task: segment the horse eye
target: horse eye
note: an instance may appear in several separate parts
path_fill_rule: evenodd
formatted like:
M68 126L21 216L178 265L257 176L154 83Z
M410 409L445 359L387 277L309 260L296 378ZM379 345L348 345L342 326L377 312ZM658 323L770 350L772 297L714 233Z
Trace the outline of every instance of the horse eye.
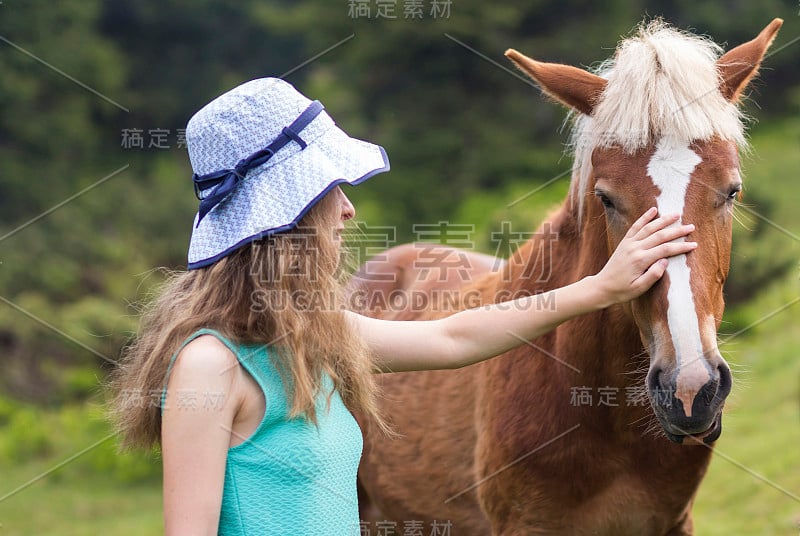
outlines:
M729 201L735 201L737 196L741 191L741 185L737 185L737 186L732 187L727 199Z
M605 192L599 191L595 191L595 195L601 200L601 202L606 209L613 209L614 205L612 201Z

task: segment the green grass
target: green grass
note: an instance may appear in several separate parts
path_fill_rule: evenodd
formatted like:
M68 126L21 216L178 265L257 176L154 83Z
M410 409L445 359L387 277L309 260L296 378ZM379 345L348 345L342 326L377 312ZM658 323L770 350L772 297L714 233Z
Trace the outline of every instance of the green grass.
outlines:
M159 461L155 456L142 454L118 454L110 428L98 406L92 402L43 410L0 398L0 535L75 535L156 534L162 532L162 520Z
M800 387L800 330L796 329L800 307L799 302L721 347L724 354L736 373L734 390L726 406L724 432L716 447L716 452L709 472L701 487L695 509L697 533L704 535L796 535L800 533ZM783 284L777 285L748 305L746 309L764 316L799 296L800 282L793 273Z
M160 487L158 483L125 484L108 477L100 472L93 471L75 475L70 478L59 478L54 474L37 482L0 503L0 532L3 536L56 535L62 536L158 534L163 532L163 525ZM31 462L15 467L2 467L2 494L35 477L59 460L55 458Z

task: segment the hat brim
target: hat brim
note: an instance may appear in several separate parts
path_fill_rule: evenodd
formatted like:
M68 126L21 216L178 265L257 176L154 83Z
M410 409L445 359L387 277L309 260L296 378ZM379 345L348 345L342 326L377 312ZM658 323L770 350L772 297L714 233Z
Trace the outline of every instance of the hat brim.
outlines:
M195 217L188 258L188 269L196 269L212 264L243 245L271 234L292 229L314 205L336 186L342 184L355 185L391 168L384 147L350 137L338 128L334 126L301 151L275 164L253 170L233 193L221 202L198 223Z

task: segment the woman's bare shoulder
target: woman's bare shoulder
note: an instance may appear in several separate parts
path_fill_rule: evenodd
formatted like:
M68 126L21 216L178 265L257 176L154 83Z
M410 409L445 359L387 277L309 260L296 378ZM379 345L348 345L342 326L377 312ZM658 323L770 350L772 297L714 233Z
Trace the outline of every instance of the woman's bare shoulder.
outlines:
M239 369L238 360L231 350L221 341L212 335L201 335L188 343L183 347L176 358L170 380L170 385L175 381L179 388L186 385L201 388L230 387Z

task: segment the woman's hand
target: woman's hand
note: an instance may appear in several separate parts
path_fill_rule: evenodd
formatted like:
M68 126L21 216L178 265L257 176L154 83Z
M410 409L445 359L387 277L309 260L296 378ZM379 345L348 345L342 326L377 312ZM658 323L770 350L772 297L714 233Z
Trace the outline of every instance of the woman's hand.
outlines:
M671 242L685 236L695 229L693 225L681 225L669 227L679 219L679 215L668 215L653 219L658 212L654 207L647 211L633 224L604 267L593 279L601 293L602 306L629 301L644 293L659 279L663 276L668 264L666 257L687 253L697 247L697 242Z

